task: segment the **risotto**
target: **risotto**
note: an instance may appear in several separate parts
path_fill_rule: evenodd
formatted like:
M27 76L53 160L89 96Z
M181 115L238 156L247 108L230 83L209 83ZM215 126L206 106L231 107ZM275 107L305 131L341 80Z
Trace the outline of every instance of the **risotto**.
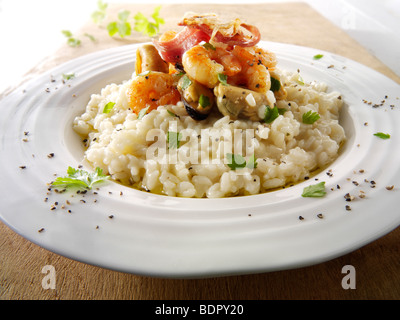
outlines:
M259 194L308 179L316 171L325 168L337 158L340 146L346 139L344 130L338 121L343 102L339 92L328 92L326 84L313 82L304 82L299 73L281 70L275 67L269 68L267 88L262 92L256 84L253 89L250 82L245 86L229 81L236 78L223 72L218 73L219 80L214 86L207 85L208 92L198 96L200 117L188 107L188 92L170 90L159 97L153 97L148 93L149 104L143 100L136 102L137 94L133 89L140 78L149 79L150 75L161 71L137 69L131 78L120 84L109 84L98 94L92 95L84 113L74 119L73 128L83 139L86 145L85 158L93 167L99 167L115 181L144 191L176 197L217 198ZM172 72L170 67L178 64L169 63L169 70L165 74L179 74L180 82L192 83L197 80L184 69ZM235 103L227 106L224 101L234 88L240 88L236 93ZM164 99L169 93L173 93L173 98L154 105L154 101ZM278 79L280 85L274 90L274 79ZM182 80L182 74L187 75L187 79ZM207 97L216 100L210 103ZM231 106L237 109L232 112Z

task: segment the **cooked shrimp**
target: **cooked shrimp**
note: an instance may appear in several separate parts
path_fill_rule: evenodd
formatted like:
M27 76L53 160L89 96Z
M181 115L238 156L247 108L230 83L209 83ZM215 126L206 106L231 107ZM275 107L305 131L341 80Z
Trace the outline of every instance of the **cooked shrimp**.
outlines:
M235 57L240 61L242 71L233 77L228 78L228 82L231 84L244 87L257 92L265 93L271 88L271 82L270 75L268 70L269 68L273 69L276 65L276 59L274 54L257 47L245 47L235 46L232 52Z
M233 76L241 71L241 66L238 60L234 57L232 53L220 47L209 47L202 45L196 45L184 53L182 58L182 62L185 72L194 80L210 88L214 88L219 83L218 74L224 74L228 76Z
M139 113L143 109L149 107L149 111L155 109L159 106L171 104L177 104L181 99L180 94L176 87L176 79L170 74L159 72L150 72L146 74L137 76L132 80L131 86L128 91L128 99L130 107L135 113Z

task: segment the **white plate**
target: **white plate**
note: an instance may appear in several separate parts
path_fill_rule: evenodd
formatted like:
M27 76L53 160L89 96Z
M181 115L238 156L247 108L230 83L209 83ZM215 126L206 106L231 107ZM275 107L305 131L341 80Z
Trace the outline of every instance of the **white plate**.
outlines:
M294 268L315 264L346 254L384 235L399 225L400 156L399 85L379 73L348 59L320 50L283 44L265 42L261 44L277 54L280 68L292 71L300 70L305 81L325 81L332 90L340 92L346 103L340 119L349 137L338 159L331 165L332 175L328 176L325 171L314 177L326 182L328 193L324 198L302 198L303 187L316 183L314 178L286 189L254 196L224 199L184 199L155 195L128 188L112 182L101 187L97 194L78 195L47 193L47 184L55 178L54 174L65 175L68 166L76 167L82 162L83 150L80 140L71 129L72 119L83 111L91 95L112 82L120 83L130 77L134 69L135 44L99 52L70 61L31 81L0 101L0 169L1 219L23 237L55 253L90 264L125 272L162 277L203 277L264 272ZM378 131L391 134L391 139L383 140L372 135ZM62 84L62 74L75 73L75 78ZM346 202L344 196L347 192L357 197L354 201ZM377 107L364 103L363 99L379 104L385 99L384 105ZM313 55L323 53L323 59L313 61ZM361 189L365 192L365 199L357 198ZM374 189L365 179L376 182ZM61 209L67 198L71 204ZM57 210L49 209L57 201ZM395 189L388 191L385 187L393 185ZM351 211L346 210L345 205L351 206ZM54 152L53 159L47 156Z

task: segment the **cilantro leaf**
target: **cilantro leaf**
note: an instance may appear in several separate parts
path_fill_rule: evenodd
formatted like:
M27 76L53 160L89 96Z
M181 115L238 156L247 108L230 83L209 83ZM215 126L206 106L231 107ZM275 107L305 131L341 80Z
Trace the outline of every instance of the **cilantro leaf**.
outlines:
M325 182L320 182L320 183L306 187L303 190L302 197L323 197L326 195L325 186Z
M168 145L169 149L178 148L180 147L180 142L182 138L182 134L181 133L168 131L167 133L167 137Z
M264 117L264 122L267 123L271 123L280 115L279 110L276 105L272 108L271 108L268 106L266 106Z
M317 112L313 112L312 110L310 110L308 111L302 115L302 122L305 124L312 124L318 120L319 118L320 120L320 116Z
M87 189L91 189L94 185L107 180L110 176L103 175L103 171L98 166L95 170L95 172L90 173L87 171L80 169L76 169L69 166L67 172L68 176L64 177L59 177L52 183L52 187L54 187L57 189L66 189L70 188Z
M383 132L378 132L373 135L376 136L382 139L390 139L390 134L382 133Z
M110 113L113 108L115 104L115 102L109 102L104 106L103 113L107 113L106 114Z

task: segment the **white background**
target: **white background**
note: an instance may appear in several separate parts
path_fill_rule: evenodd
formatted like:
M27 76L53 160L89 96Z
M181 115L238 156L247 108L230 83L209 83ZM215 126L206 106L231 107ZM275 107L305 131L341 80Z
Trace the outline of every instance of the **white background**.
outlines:
M61 30L77 31L85 23L90 19L90 14L97 9L97 0L0 0L0 41L1 45L0 56L0 93L8 87L18 84L22 76L38 63L58 49L67 39L62 35ZM345 31L400 76L400 0L306 0L312 7ZM213 0L209 3L232 3L285 2L285 0L265 1L223 1ZM107 3L117 2L122 3L162 3L162 0L156 1L103 0ZM194 2L199 2L187 0L183 3ZM180 1L169 1L172 3Z

